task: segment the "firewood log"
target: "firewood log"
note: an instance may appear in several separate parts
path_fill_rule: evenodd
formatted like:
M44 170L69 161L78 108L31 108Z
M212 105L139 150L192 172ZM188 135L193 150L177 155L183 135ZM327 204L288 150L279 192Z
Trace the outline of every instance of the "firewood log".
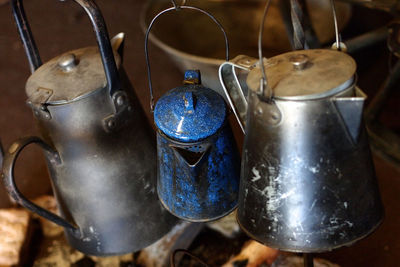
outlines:
M63 228L48 220L36 214L33 214L33 217L39 219L42 229L43 235L46 237L54 237L59 235L63 232ZM58 214L59 214L56 200L53 196L43 195L33 200L34 203L48 210L53 213Z
M21 209L0 209L0 265L18 265L20 262L20 256L21 250L26 240L27 233L30 220L29 212L25 210Z
M263 263L272 264L278 256L279 252L278 250L270 248L259 243L253 240L246 242L239 254L232 258L226 263L222 266L225 267L243 266L250 267L257 267Z

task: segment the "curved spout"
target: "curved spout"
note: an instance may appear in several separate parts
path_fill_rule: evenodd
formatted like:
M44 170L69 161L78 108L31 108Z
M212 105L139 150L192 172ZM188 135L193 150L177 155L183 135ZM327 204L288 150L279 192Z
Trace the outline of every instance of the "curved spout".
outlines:
M238 78L234 69L237 68L248 71L256 64L258 60L244 55L239 55L229 62L225 62L220 66L219 71L219 76L220 82L230 106L244 134L245 132L245 126L247 109L248 105L245 93L239 82Z

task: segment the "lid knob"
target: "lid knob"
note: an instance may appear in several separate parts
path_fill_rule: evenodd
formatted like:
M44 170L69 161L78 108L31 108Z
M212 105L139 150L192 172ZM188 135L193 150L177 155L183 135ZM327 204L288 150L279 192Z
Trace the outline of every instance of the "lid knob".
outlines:
M200 71L198 70L186 70L184 76L184 84L201 84L201 80Z
M76 57L73 53L69 53L69 54L64 55L59 59L58 64L58 65L63 71L68 72L70 71L77 66L77 62Z
M304 70L307 65L309 61L309 57L304 54L298 54L293 56L289 59L292 64L293 64L294 68L294 69L299 70Z

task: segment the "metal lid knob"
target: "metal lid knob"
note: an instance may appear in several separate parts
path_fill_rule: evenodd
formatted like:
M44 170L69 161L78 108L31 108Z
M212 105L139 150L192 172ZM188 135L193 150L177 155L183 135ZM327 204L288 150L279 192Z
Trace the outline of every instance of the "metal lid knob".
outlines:
M69 53L69 54L64 55L59 59L58 64L58 65L63 71L68 72L70 71L77 66L77 62L76 57L73 53Z
M294 69L298 70L302 70L306 68L308 61L309 63L309 57L304 54L299 54L295 55L290 58L290 62L293 64L294 68Z
M275 98L282 98L294 100L315 99L324 98L328 96L332 96L345 91L354 87L356 67L356 63L352 57L345 53L329 49L311 49L307 50L298 50L282 54L269 58L264 64L265 70L268 77L268 81L269 85L273 90ZM255 67L249 73L246 81L249 88L254 92L259 92L260 88L260 80L262 76L261 68Z

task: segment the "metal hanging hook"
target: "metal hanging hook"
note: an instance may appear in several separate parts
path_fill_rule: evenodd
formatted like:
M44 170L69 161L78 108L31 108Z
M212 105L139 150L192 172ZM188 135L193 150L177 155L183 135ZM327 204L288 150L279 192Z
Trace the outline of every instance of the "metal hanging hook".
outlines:
M262 42L263 32L267 14L271 3L271 0L267 0L264 11L260 26L258 40L258 51L260 68L261 68L262 77L260 81L260 92L261 96L265 97L268 102L272 99L273 95L272 89L269 87L264 65L263 63L262 46Z
M180 8L180 7L185 5L186 4L186 0L182 0L182 3L179 5L177 4L175 0L171 0L172 3L176 11L177 9L177 12Z
M229 61L229 45L227 35L225 30L222 25L213 15L202 9L196 7L183 5L177 6L175 0L170 0L174 3L174 7L168 8L162 11L155 16L150 23L147 29L145 36L145 57L147 68L149 85L150 93L150 106L152 113L154 110L154 100L152 83L151 70L148 49L148 40L150 32L156 20L162 15L172 11L177 11L183 9L188 9L198 11L208 16L219 27L223 34L225 42L226 52L226 61ZM182 4L187 1L183 0Z

